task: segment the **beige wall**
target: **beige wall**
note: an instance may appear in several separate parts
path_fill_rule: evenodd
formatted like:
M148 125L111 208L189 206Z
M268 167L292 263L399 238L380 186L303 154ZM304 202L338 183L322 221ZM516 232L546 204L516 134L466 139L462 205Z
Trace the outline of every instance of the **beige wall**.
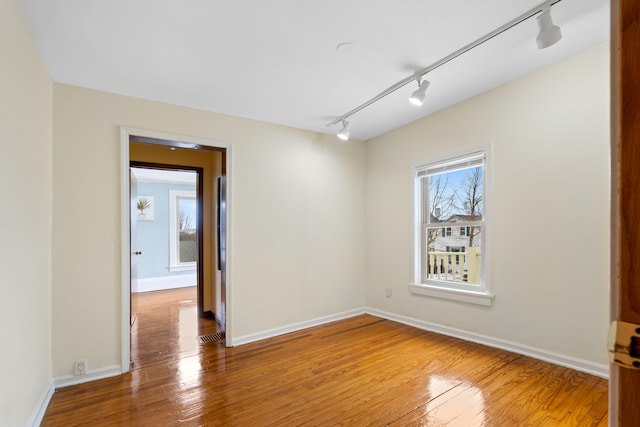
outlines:
M51 356L51 289L52 119L52 82L40 59L16 1L0 1L0 51L2 55L0 70L0 140L3 148L0 157L0 288L0 334L3 350L0 355L0 424L10 426L22 426L33 420L34 412L49 389L52 379Z
M603 45L367 142L367 305L398 314L601 364L607 363L606 344L608 312L609 214L609 103L608 46ZM486 145L492 145L490 192L487 199L491 256L489 281L496 295L493 307L487 308L409 294L408 285L412 279L411 192L410 176L412 165ZM393 298L385 298L385 287L393 287Z
M120 365L121 286L120 281L120 125L224 141L232 144L231 185L231 295L232 336L239 337L361 307L364 303L364 222L365 148L363 143L340 144L334 137L258 122L54 83L53 98L54 124L53 284L53 366L55 378L72 374L74 360L86 357L90 369Z

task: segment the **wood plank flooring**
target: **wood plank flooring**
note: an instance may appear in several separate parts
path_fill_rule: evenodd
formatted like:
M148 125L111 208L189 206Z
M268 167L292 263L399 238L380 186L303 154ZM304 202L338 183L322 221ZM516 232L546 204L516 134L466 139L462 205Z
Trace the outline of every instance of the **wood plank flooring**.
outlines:
M199 325L195 318L195 299L181 292L164 291L140 296L138 317L132 333L132 370L129 374L56 390L45 416L42 426L96 426L202 426L408 426L607 426L607 380L508 352L428 332L390 321L365 315L233 348L225 348L221 343L197 344L197 333L212 325Z
M136 317L131 330L131 369L138 367L148 367L157 363L166 363L168 359L175 360L195 355L201 350L197 340L197 336L218 332L218 328L214 319L198 319L196 305L197 287L188 287L169 290L132 294L132 303L136 308Z

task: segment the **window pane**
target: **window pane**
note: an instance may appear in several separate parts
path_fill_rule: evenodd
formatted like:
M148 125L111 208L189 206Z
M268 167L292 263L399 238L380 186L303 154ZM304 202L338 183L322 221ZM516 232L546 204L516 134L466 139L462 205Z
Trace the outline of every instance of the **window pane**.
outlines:
M416 179L414 188L416 215L416 241L415 250L419 252L415 259L420 261L414 267L416 285L412 288L419 294L449 298L454 293L441 293L438 289L472 293L463 298L473 294L489 296L488 287L484 280L485 270L486 246L484 200L485 183L484 178L487 155L483 150L419 166L414 169ZM451 299L462 300L458 295Z
M197 250L196 229L197 225L196 210L196 202L195 198L177 197L177 204L178 216L177 214L178 224L179 244L178 259L178 263L197 262Z
M468 168L431 175L423 178L423 186L428 186L428 199L426 209L428 213L428 223L467 221L477 221L482 220L483 210L483 166Z
M425 262L425 279L465 283L479 285L481 276L481 226L470 226L468 236L444 236L439 233L439 228L431 227L426 227L427 251Z

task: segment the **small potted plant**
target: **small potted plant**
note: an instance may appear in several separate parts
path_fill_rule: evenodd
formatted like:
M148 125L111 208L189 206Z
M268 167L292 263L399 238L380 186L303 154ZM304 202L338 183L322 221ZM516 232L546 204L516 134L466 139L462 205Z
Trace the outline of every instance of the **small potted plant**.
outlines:
M138 218L140 218L144 219L146 215L144 211L148 208L149 208L151 204L148 199L142 198L140 198L137 202L136 206L139 211L139 212Z

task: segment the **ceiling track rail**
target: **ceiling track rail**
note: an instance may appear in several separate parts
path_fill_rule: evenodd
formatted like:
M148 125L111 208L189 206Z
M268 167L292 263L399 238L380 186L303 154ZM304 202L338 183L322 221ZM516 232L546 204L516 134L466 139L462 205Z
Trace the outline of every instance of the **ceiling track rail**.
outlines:
M461 48L441 59L398 82L388 88L369 100L332 121L327 124L327 127L343 122L348 118L410 83L419 79L423 76L460 56L481 45L508 30L516 26L541 12L547 4L547 1L537 6L522 14L503 25ZM552 0L550 3L551 6L563 1L561 0Z

